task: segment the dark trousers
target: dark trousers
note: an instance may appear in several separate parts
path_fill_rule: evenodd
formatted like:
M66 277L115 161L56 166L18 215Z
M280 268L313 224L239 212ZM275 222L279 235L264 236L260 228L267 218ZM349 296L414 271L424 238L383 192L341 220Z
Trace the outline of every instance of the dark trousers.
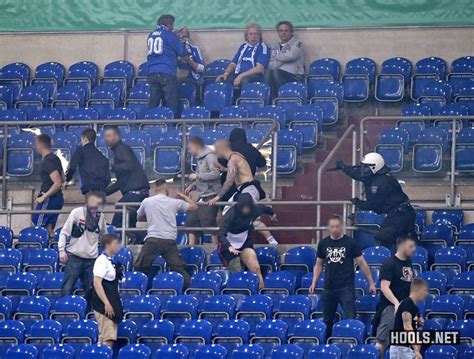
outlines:
M323 304L323 320L327 326L326 331L326 338L330 337L332 333L332 328L336 314L337 310L339 304L341 304L344 314L344 319L354 319L356 315L355 302L355 288L351 286L341 288L328 290L324 288L322 296Z
M162 73L153 73L148 76L148 81L150 85L150 93L149 108L158 107L160 103L160 100L164 99L164 104L171 109L176 117L177 117L179 106L177 88L177 77Z
M152 269L152 265L157 256L161 255L169 267L171 271L179 273L184 277L184 288L188 288L191 280L190 276L186 269L187 265L182 258L175 240L148 237L146 240L135 262L135 269L149 276L149 284L154 274Z
M93 280L93 267L96 259L87 259L76 256L72 254L68 254L68 260L66 264L64 274L64 278L61 291L61 296L72 295L74 290L74 287L78 279L80 279L85 293L85 297L88 301L91 292Z
M141 202L149 196L144 193L136 193L126 192L118 202L122 203L133 202ZM137 212L138 208L127 207L129 208L129 221L128 226L135 229L137 220ZM122 212L118 213L115 213L112 220L112 225L116 227L122 227Z
M286 83L293 82L302 82L304 79L303 75L299 75L290 73L286 71L278 69L270 69L265 72L265 82L270 84L271 90L272 100L278 96L278 90L280 86Z
M409 235L415 237L415 232L416 212L411 206L407 206L400 209L389 212L386 217L380 228L375 234L375 241L376 245L381 245L390 248L394 246L398 238L403 235Z

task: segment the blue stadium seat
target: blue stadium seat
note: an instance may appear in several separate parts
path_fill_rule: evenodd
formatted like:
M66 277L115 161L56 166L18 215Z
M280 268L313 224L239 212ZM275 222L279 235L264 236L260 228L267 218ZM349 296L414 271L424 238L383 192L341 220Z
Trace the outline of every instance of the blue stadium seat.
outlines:
M70 161L74 152L75 152L76 148L80 141L74 133L64 132L58 132L52 136L52 149L58 154L60 153L66 161Z
M278 131L278 137L279 141L278 145L277 164L277 172L280 174L291 174L296 171L297 163L297 157L302 154L303 136L301 132L297 130L286 129Z
M0 321L3 321L11 318L12 304L10 299L6 297L0 297Z
M238 312L236 314L236 319L242 319L246 321L249 325L250 333L254 335L255 331L256 325L264 321L272 319L272 315L273 303L272 299L266 295L259 294L257 295L252 295L245 297L238 308Z
M425 124L423 121L409 120L401 120L397 122L397 127L407 130L410 136L410 146L414 145L418 140L422 131L425 129ZM409 104L402 108L401 113L402 116L431 116L431 111L430 107L422 104L416 103L418 104Z
M133 320L138 326L142 326L145 323L149 321L159 319L161 307L161 303L159 299L152 295L140 295L129 298L131 299L126 306L126 311L124 319Z
M466 250L467 256L468 266L474 262L474 224L471 223L463 226L459 233L458 237L455 243L456 246L464 248Z
M379 349L372 345L366 344L361 344L351 348L348 352L347 359L376 359L380 358L380 353Z
M13 230L8 227L4 226L0 226L0 249L5 248L10 248L12 247L13 239Z
M31 273L25 273L21 272L19 273L15 273L11 275L7 278L6 287L1 292L2 296L7 296L11 299L12 303L12 307L13 311L17 310L18 305L23 297L33 295L37 284L37 280L35 275Z
M320 344L324 343L326 339L326 326L324 322L320 320L311 319L307 319L300 322L295 325L293 331L293 335L287 340L291 344L296 344L304 349L305 355L308 355L309 351L313 348Z
M226 358L227 356L227 350L222 346L218 344L209 344L207 345L203 345L198 348L195 353L195 359L219 359Z
M47 62L37 66L35 71L34 78L31 80L31 84L39 84L48 90L50 99L54 96L58 88L60 88L63 84L64 79L65 75L65 66L57 62Z
M426 271L419 274L419 277L425 280L429 285L430 289L430 293L433 293L438 296L446 293L447 283L447 278L445 274L440 272L434 271Z
M428 57L418 61L415 66L415 72L412 76L411 83L411 95L410 95L413 100L418 100L422 93L422 91L426 84L432 80L437 80L444 79L446 75L447 68L446 63L443 59L436 57Z
M148 64L146 60L143 64L142 62L138 67L138 70L136 75L134 79L133 80L133 85L135 85L139 83L146 83L149 81L147 80L148 74Z
M272 351L271 356L272 359L303 359L304 350L297 345L289 344L283 344Z
M148 290L148 294L151 295L157 296L163 304L167 302L169 298L183 293L184 279L182 275L176 272L165 272L159 274L155 276L152 283L152 287Z
M176 328L179 328L182 323L187 320L196 319L198 311L198 300L194 297L190 295L177 295L177 296L170 298L167 303L164 304L161 314L161 319L165 319L169 320L174 324Z
M271 272L276 271L278 267L280 254L278 249L272 246L262 246L264 247L259 247L255 249L258 260L261 268L262 274L264 277Z
M167 344L169 345L164 345L158 348L157 352L156 353L157 357L155 358L164 359L188 359L189 352L185 345L178 344Z
M154 138L154 133L161 135L164 130L165 132L168 127L166 123L166 120L175 118L173 112L167 107L157 107L155 108L149 108L142 112L141 116L145 120L163 120L163 123L158 123L150 124L145 121L139 125L140 129L146 129L152 136L153 142L157 142Z
M313 89L309 88L310 103L315 104L319 106L323 109L324 114L323 123L327 125L331 125L336 123L339 117L339 112L342 111L344 102L344 88L342 83L338 82L324 81L317 87Z
M64 120L80 121L84 121L84 124L73 124L65 126L67 130L71 130L75 133L80 133L83 129L91 127L90 121L94 121L99 119L99 113L95 110L91 108L79 108L77 109L73 108L68 111L65 115Z
M0 80L0 109L5 110L13 107L14 98L14 94L11 88L5 85L1 85L1 78Z
M25 343L34 345L38 349L41 354L48 345L59 344L62 333L62 327L60 323L56 321L52 320L41 320L31 325L28 335L25 339Z
M427 319L435 319L443 325L443 328L446 328L448 324L463 318L464 308L464 301L461 296L456 295L452 294L444 294L434 299L430 309L426 316Z
M422 173L434 173L438 172L442 169L443 161L443 156L449 149L448 132L440 128L429 128L422 131L418 140L413 149L413 162L412 166L414 171Z
M474 81L472 81L470 86L460 89L455 97L455 102L463 104L469 107L469 111L470 113L474 113Z
M63 118L63 113L55 108L46 108L44 109L33 109L28 115L28 120L32 121L29 126L30 128L39 129L41 133L45 133L51 136L55 136L56 128L59 127L60 122ZM58 121L58 125L53 125L37 124L34 122L39 122L42 121Z
M91 107L98 111L102 118L104 111L112 109L119 107L121 101L122 93L122 89L115 84L111 83L104 83L93 88L90 98L87 102L87 107Z
M75 350L74 349L71 345L65 344L57 344L53 345L50 345L44 349L43 354L43 358L60 359L73 359L75 354Z
M227 358L238 359L264 359L265 355L265 351L263 347L257 344L246 344L238 346L233 350L231 357L228 352Z
M201 346L210 343L212 335L212 324L206 320L196 319L198 320L189 320L184 322L180 327L178 334L175 339L175 344L182 344L186 346L192 355L193 358L196 350Z
M249 335L250 328L248 323L242 320L230 320L224 322L218 326L215 336L212 341L213 344L219 344L226 348L227 353L232 353L233 349L242 345L248 343Z
M363 344L365 337L366 330L365 326L361 321L353 319L347 319L338 322L334 324L332 333L332 337L328 338L327 341L328 344L334 344L340 348L343 355L344 355L353 347L359 344Z
M310 350L308 357L308 359L340 359L342 355L340 348L333 344L322 344L324 345L319 345Z
M279 129L285 128L287 115L286 110L282 107L277 106L273 105L267 105L258 111L256 115L257 118L263 118L261 119L268 118L274 120L279 124ZM259 129L265 131L271 127L271 123L267 121L261 120L263 121L256 121L252 123L252 128Z
M458 320L448 325L447 329L459 330L460 334L461 343L466 342L467 342L470 346L474 331L474 321L472 320Z
M89 345L91 346L86 346L81 352L81 354L80 359L112 359L113 353L112 349L105 345Z
M231 274L227 282L226 287L221 290L221 294L228 294L235 298L237 302L237 306L238 308L245 296L257 294L258 288L258 277L252 272L245 271Z
M6 271L15 273L19 271L22 260L22 253L16 249L8 248L6 249L0 249L0 271Z
M469 116L470 112L469 107L463 104L459 103L449 103L441 108L439 111L439 116ZM449 131L452 131L452 121L439 121L435 120L433 124L437 127L441 127L445 128ZM463 120L456 120L456 130L457 132L461 130L463 126Z
M403 169L404 161L404 155L409 152L409 147L410 137L409 133L406 129L397 127L384 130L383 132L379 134L379 143L375 147L375 151L383 156L386 165L390 168L392 172L397 172Z
M294 115L292 119L289 124L289 128L298 130L302 133L303 137L303 141L302 146L306 149L314 148L318 143L318 139L319 133L322 129L324 118L324 112L322 108L318 105L310 104L301 107Z
M33 173L34 153L33 149L34 143L34 136L30 133L19 133L21 134L14 135L8 140L7 161L7 174L11 176L28 176Z
M21 321L25 325L25 329L29 332L30 327L37 322L48 318L51 304L49 300L45 297L39 296L32 296L28 297L23 297L18 305L17 310L12 319Z
M367 100L369 96L371 87L375 80L376 65L374 61L368 58L357 58L349 61L345 67L345 72L342 77L342 81L344 85L344 100L348 102L362 102Z
M204 270L204 266L206 262L206 253L203 248L197 247L191 246L193 247L187 247L180 249L180 253L183 259L186 263L188 272L192 276L197 273Z
M426 83L422 90L420 97L418 98L418 102L425 105L429 106L433 115L438 115L442 107L443 107L451 101L452 97L452 89L451 85L447 82L443 80L433 80L427 83Z
M0 322L0 357L5 357L8 349L23 342L25 334L25 326L22 322L13 320L8 320Z
M275 309L279 308L279 304L282 299L290 295L294 294L296 289L297 277L294 271L279 271L277 272L273 272L268 274L264 280L265 284L264 288L260 289L260 294L265 294L271 297L273 301L273 306Z
M181 133L177 130L175 131L171 131L163 132L161 137L158 139L158 143L154 150L154 162L153 167L155 172L159 175L175 175L181 173L181 156L182 144Z
M196 101L198 89L194 83L188 82L180 82L178 85L178 95L180 114L186 109L196 105Z
M425 271L428 270L428 252L425 248L421 246L417 246L415 252L411 258L413 267L414 267L415 273L419 274L420 273Z
M317 254L316 256L316 251L314 248L306 246L300 246L289 249L283 256L283 260L279 267L281 270L294 272L296 276L297 283L298 287L301 281L301 277L305 274L311 272L316 262Z
M146 160L149 155L151 151L151 135L142 131L138 130L136 131L131 131L128 133L122 133L122 141L131 147L141 165L145 168Z
M243 85L241 90L240 97L236 99L236 105L246 108L249 114L249 117L256 117L258 112L265 106L269 105L270 101L270 86L267 84L259 82L252 83L247 83Z
M46 248L39 248L35 249L32 249L27 252L23 258L22 266L24 272L29 272L35 274L39 283L45 275L49 273L53 273L56 271L58 264L58 251L54 249Z
M135 85L130 90L128 97L124 102L124 106L132 110L136 113L138 118L141 118L144 112L148 110L149 97L150 93L150 88L148 82L142 82L144 83L139 83Z
M43 227L31 226L21 230L18 236L18 241L14 244L15 248L47 248L49 239L49 232Z
M124 270L124 272L129 271L131 270L133 262L133 257L131 252L128 248L122 247L121 247L119 251L114 255L113 259L115 264L117 265L121 265Z
M192 276L191 280L190 287L185 290L185 294L191 295L198 299L200 308L206 299L211 298L215 295L220 293L221 289L222 281L222 277L218 273L214 272L197 272Z
M154 353L160 347L167 344L171 344L173 341L175 327L173 323L167 320L155 320L153 321L149 321L139 328L139 336L136 343L147 345Z
M310 317L311 304L311 300L307 296L301 295L291 295L280 300L279 306L277 310L274 315L274 319L278 319L282 320L287 323L288 327L288 336L294 335L294 328L297 324L302 322Z
M106 65L104 69L104 76L100 79L100 83L112 83L120 85L123 89L122 92L122 96L124 95L127 89L132 85L132 81L135 74L135 70L133 64L127 61L120 60L112 62Z
M384 61L381 66L381 73L376 76L375 93L375 97L378 101L387 102L394 102L401 101L405 96L405 90L409 87L412 71L412 64L408 59L401 57L394 57Z
M208 298L204 301L199 314L199 319L204 319L210 322L212 326L214 335L217 327L225 321L229 320L234 318L235 308L236 302L234 298L229 295L215 295Z
M98 326L94 321L90 320L75 320L70 323L67 327L61 340L61 344L68 344L74 348L77 357L79 357L81 350L85 347L89 345L96 344L98 336Z
M432 216L432 223L437 224L435 223L440 223L445 224L453 228L453 229L457 234L463 225L464 219L464 210L434 210Z
M229 106L222 109L219 114L219 118L224 119L241 119L249 117L249 111L245 107L241 106ZM214 125L215 129L225 130L229 129L229 130L237 127L241 128L244 127L248 127L249 122L241 122L233 123L219 122Z
M470 86L474 80L474 73L473 56L465 56L456 59L452 62L451 67L451 71L446 78L449 83L453 89L453 94L456 96L459 92L462 89Z
M457 359L458 357L458 351L454 346L446 345L434 345L436 346L431 346L427 349L425 353L425 357L431 359Z
M457 135L456 144L456 160L455 165L456 171L463 172L470 172L474 170L474 162L473 158L474 154L474 128L462 128Z
M67 77L64 82L65 85L69 84L73 84L82 87L89 98L92 88L97 85L98 77L99 72L98 67L95 63L88 61L81 61L71 65L68 70Z
M204 91L203 100L203 106L213 113L213 111L217 112L221 111L225 107L232 105L233 89L232 84L228 83L213 83L206 86Z
M36 84L22 89L15 104L15 108L20 109L28 113L35 109L40 109L48 107L48 102L50 98L48 90L44 87L42 85Z
M308 87L310 80L321 80L338 81L340 76L340 71L341 67L339 62L335 59L331 58L323 58L314 61L310 64L307 77Z
M148 279L146 275L140 272L126 272L123 281L119 285L119 292L127 297L131 297L131 295L142 295L146 294L147 289Z
M25 64L20 62L8 64L2 67L0 71L0 84L9 88L13 93L14 99L17 98L22 88L27 85L30 75L30 70L29 66Z
M452 282L452 288L449 289L449 294L455 294L460 296L464 299L466 304L473 302L471 306L474 306L473 297L474 299L474 271L470 271L464 272L457 274L454 278Z
M255 331L255 335L250 339L250 344L259 344L264 348L266 357L270 356L272 351L286 342L288 329L288 325L284 321L280 320L267 320L257 324Z
M131 344L121 349L118 356L118 359L150 359L151 357L151 350L146 345L140 344Z
M376 312L376 308L379 301L379 296L375 295L367 294L369 295L358 296L355 303L357 315L356 318L365 324L366 329L366 334L370 337L371 331L371 324Z
M273 100L275 105L281 105L287 103L293 103L303 105L307 103L307 89L305 84L297 82L291 82L283 84L279 87L278 92L278 97Z
M114 344L114 351L118 351L122 348L126 346L136 342L137 335L138 331L138 327L134 320L124 319L119 323L118 328L117 335L117 339ZM138 323L143 317L138 316L133 319L138 318Z
M1 111L0 112L0 117L1 121L13 121L11 122L20 121L26 121L27 119L27 113L21 110L13 108L12 108ZM12 126L8 126L8 128L10 135L19 134L20 132L20 127L12 123ZM3 128L0 128L0 133L3 133Z
M62 324L63 328L65 328L74 321L80 320L85 318L86 313L87 303L85 299L80 296L73 295L59 298L55 303L51 310L50 319L55 320Z
M436 250L440 249L445 247L454 245L454 241L452 228L446 225L442 224L431 224L426 226L422 233L420 240L422 245L427 249L431 257L434 257Z
M40 278L37 289L37 295L42 295L47 297L51 302L54 305L57 299L60 297L61 293L62 284L64 277L64 272L58 272L54 273L48 274L43 274Z
M374 247L365 248L362 252L365 260L370 268L380 268L387 258L388 259L391 255L391 253L389 249L385 247L381 246L372 246Z
M27 344L22 344L11 347L7 350L5 359L36 359L38 354L38 350L35 346Z
M230 60L224 59L218 59L220 60L215 60L205 65L204 78L206 82L206 84L213 83L214 83L216 78L220 75L223 74L230 62Z

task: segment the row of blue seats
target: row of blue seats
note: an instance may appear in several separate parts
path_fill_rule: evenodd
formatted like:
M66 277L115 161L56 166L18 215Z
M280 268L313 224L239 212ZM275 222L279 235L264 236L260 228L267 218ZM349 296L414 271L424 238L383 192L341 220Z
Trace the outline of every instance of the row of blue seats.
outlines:
M160 349L171 343L180 344L187 349L192 358L202 345L217 344L225 348L228 354L220 358L230 357L231 353L242 345L249 343L262 346L264 358L270 358L273 352L286 343L294 344L286 348L297 347L296 351L299 358L319 348L321 344L326 343L337 348L338 357L346 357L355 347L362 346L366 340L364 324L357 320L345 320L335 323L333 329L331 337L324 341L325 333L325 324L318 320L308 320L300 322L295 328L295 334L288 335L288 325L280 319L260 321L255 328L255 333L251 334L249 324L243 320L225 320L218 325L214 333L210 322L204 319L186 321L179 327L175 337L175 327L172 322L165 319L146 322L143 326L138 326L133 320L124 320L119 327L119 340L114 349L126 348L133 343L137 343L136 349L147 346L149 358L152 350L157 352L157 358L162 359ZM97 344L98 329L97 324L91 320L75 320L68 324L63 335L61 324L53 320L45 320L33 324L30 333L26 334L25 326L19 321L6 321L0 324L0 338L10 338L10 342L0 344L0 351L6 352L16 344L22 343L34 345L39 352L47 351L51 345L60 343L70 345L76 352L76 358L87 345ZM465 320L453 323L448 329L460 330L462 344L458 346L460 354L471 353L471 346L474 321ZM378 357L379 353L366 345L364 354L374 358ZM135 353L134 358L140 357L139 353Z

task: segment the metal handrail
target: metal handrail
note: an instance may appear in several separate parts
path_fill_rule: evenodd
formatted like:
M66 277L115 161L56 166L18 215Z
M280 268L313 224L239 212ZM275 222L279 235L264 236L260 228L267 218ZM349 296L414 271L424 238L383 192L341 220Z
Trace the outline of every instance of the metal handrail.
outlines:
M126 119L108 120L91 120L86 123L93 126L96 131L100 125L144 124L151 125L155 124L160 125L176 124L182 126L181 166L181 191L184 191L186 178L185 176L188 127L190 124L215 123L231 123L254 122L271 122L271 125L256 148L259 149L272 138L272 155L271 159L272 181L272 197L276 198L276 191L278 137L278 122L270 118L215 119L184 119L161 120L143 119L138 119L130 120ZM40 121L0 121L0 128L3 127L3 137L8 138L9 131L9 127L24 126L30 128L35 128L35 126L52 125L84 125L86 121L72 120L44 120ZM5 209L7 205L7 162L8 140L3 141L3 161L4 165L2 171L2 208Z
M456 144L457 140L456 131L456 123L460 120L474 120L474 116L439 116L435 115L425 116L382 116L367 116L361 119L359 127L360 145L360 159L362 159L364 148L364 137L366 133L366 122L372 121L375 122L393 122L404 121L423 122L427 120L446 121L444 122L452 121L451 134L451 142L450 165L450 170L449 174L450 178L450 193L449 204L451 207L456 205L456 199L455 201L456 191L455 181L456 175L455 165L456 159Z

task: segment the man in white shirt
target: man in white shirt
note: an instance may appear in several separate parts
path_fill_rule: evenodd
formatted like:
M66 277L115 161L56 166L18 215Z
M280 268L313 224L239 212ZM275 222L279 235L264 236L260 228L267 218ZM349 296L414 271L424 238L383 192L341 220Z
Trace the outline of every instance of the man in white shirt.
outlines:
M290 82L302 82L304 79L304 71L305 71L303 42L294 37L294 31L293 24L288 21L280 21L276 26L276 28L280 41L276 46L272 47L271 57L268 68L265 74L265 81L271 85L272 93L273 98L277 97L279 87L283 84Z
M118 326L123 319L124 313L122 304L119 293L118 284L123 274L118 268L117 272L113 260L113 256L120 250L120 244L117 238L109 234L105 234L101 239L101 243L103 250L102 254L98 256L93 267L94 283L94 287L91 301L94 315L99 327L99 339L98 344L113 347L114 342L117 340Z
M88 300L92 285L93 277L93 270L94 262L98 255L98 243L101 235L106 234L106 223L105 218L102 212L105 201L105 194L102 192L89 192L86 197L86 204L72 210L60 232L58 246L60 261L65 265L64 278L61 295L64 296L73 294L74 286L79 278L81 281L85 292L85 296Z
M190 197L178 192L176 199L169 197L169 189L167 183L163 180L157 180L155 183L155 196L145 199L138 210L138 221L148 223L147 235L143 246L140 253L135 262L135 268L140 271L148 275L152 274L151 270L153 262L157 256L161 255L168 265L171 270L180 273L184 278L184 285L186 289L189 285L190 281L190 277L186 269L186 264L182 258L176 243L177 229L176 216L177 212L197 211L198 205Z

